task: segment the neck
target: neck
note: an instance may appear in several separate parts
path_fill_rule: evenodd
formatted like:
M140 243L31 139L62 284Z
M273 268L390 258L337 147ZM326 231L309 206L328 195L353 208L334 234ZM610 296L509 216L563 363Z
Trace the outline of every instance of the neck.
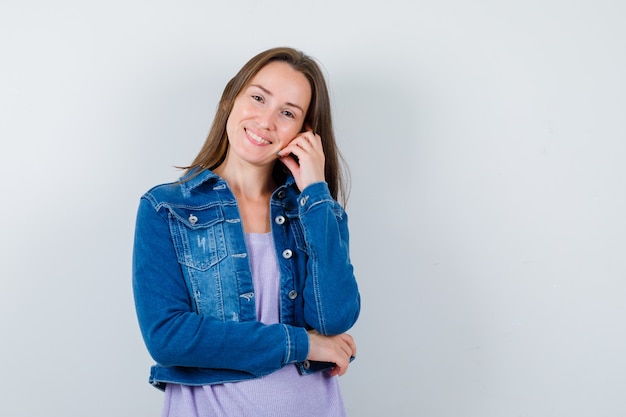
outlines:
M271 229L269 218L270 214L270 206L269 204L272 192L275 190L276 186L272 176L272 166L263 167L255 166L248 164L240 164L228 163L228 157L223 163L213 171L225 180L236 198L245 233L268 233Z
M253 199L266 197L272 193L276 187L271 166L266 167L262 167L250 165L245 165L228 163L228 159L213 171L226 181L233 192L238 196Z

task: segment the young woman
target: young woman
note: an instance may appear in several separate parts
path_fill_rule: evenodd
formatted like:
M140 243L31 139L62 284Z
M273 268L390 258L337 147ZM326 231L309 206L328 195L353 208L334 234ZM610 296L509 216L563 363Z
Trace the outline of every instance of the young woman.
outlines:
M156 364L151 370L150 383L166 391L162 416L345 416L337 376L344 374L356 353L356 345L347 331L356 322L360 309L360 298L349 255L347 216L337 199L345 197L339 154L334 138L329 97L324 76L313 59L292 48L274 48L252 57L226 86L205 144L179 182L156 186L141 197L137 218L133 262L133 287L139 324L147 347Z

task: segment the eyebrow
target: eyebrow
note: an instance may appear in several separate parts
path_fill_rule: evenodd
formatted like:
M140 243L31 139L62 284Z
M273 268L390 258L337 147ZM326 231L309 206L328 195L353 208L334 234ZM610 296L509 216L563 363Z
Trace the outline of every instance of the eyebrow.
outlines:
M262 86L257 84L251 84L250 87L254 87L258 88L268 95L271 96L273 96L273 94L268 90ZM294 103L288 102L287 101L286 105L294 107L298 109L303 113L304 113L304 110L298 105Z

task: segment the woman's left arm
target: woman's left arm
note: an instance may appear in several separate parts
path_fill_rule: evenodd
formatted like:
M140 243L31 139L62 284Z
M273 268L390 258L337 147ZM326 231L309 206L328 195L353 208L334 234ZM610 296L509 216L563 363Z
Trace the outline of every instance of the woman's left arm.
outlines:
M294 138L288 145L279 152L279 159L291 172L301 193L298 199L300 220L303 228L309 257L307 263L307 273L304 290L304 312L306 323L323 335L336 335L346 332L357 320L360 310L360 298L349 254L349 238L347 216L344 210L331 196L324 175L325 156L320 136L308 129ZM289 155L297 156L297 161Z
M357 320L360 310L360 297L349 253L349 240L348 221L346 212L331 196L326 182L317 182L303 189L298 199L301 221L308 250L307 273L304 290L304 311L306 323L323 335L334 335L346 332Z

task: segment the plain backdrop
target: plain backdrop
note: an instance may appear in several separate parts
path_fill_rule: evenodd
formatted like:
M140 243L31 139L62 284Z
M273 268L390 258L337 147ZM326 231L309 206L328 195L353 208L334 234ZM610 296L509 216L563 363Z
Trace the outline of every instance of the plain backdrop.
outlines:
M626 163L626 2L605 0L462 1L192 1L0 1L0 176L2 182L0 228L0 415L44 417L159 416L162 394L147 383L150 359L138 332L131 292L131 253L135 214L140 195L155 184L177 179L180 165L189 164L202 145L224 85L251 56L270 47L286 45L304 50L322 63L330 84L339 144L351 168L352 190L349 206L352 256L363 297L362 317L352 331L358 343L358 358L341 381L349 416L505 417L626 416Z

